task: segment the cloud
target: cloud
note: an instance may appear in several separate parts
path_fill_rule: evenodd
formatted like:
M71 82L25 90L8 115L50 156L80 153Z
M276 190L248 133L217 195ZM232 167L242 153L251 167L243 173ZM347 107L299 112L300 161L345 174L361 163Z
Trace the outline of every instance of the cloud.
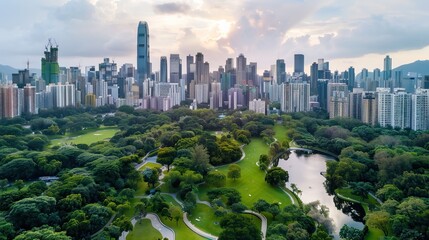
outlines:
M62 6L58 8L55 14L58 19L62 21L79 20L87 20L91 19L94 15L95 11L96 11L95 6L86 0L71 0Z
M184 14L189 12L191 10L191 6L185 3L181 3L169 2L171 3L158 4L154 6L155 11L162 14L176 14L180 13Z

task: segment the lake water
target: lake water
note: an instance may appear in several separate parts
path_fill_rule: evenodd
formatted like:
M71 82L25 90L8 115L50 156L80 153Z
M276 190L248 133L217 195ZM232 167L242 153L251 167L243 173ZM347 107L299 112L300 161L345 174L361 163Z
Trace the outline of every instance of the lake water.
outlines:
M321 204L327 206L329 209L329 216L333 219L335 226L334 236L338 238L339 231L344 224L360 229L364 227L363 223L359 222L363 216L363 210L360 205L355 204L343 201L333 195L329 195L324 185L325 178L320 173L326 171L326 161L334 161L334 159L327 156L318 154L302 155L292 151L288 160L280 160L278 166L289 172L289 181L287 185L290 189L290 184L293 183L303 192L300 197L303 202L307 203L319 200Z

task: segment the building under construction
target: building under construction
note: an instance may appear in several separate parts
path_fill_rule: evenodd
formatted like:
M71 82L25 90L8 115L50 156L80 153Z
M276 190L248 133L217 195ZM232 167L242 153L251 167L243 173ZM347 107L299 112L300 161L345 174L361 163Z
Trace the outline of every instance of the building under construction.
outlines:
M59 79L59 74L58 53L58 46L57 44L53 45L51 41L51 39L49 39L48 43L45 47L44 57L41 60L42 75L42 79L46 82L46 86L47 85L51 83L58 83Z

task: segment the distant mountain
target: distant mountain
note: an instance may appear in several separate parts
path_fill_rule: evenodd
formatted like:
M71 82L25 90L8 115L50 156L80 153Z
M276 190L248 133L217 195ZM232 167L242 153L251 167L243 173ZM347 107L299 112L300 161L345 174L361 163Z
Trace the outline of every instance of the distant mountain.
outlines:
M24 70L22 69L17 69L7 65L1 65L0 63L0 73L7 75L8 79L11 80L12 80L12 74L14 73L18 73L19 70ZM39 69L30 68L30 74L35 73L39 76L41 76L41 70Z
M429 75L429 60L419 60L412 63L402 65L392 70L395 71L401 71L404 73L402 74L407 74L409 72L414 72L423 75Z

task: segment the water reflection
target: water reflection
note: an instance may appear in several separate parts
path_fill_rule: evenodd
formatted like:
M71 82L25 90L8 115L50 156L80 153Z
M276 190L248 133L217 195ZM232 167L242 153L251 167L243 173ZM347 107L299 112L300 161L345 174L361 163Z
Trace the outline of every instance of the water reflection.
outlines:
M329 215L333 220L335 224L335 230L334 235L338 238L339 231L344 224L360 229L361 229L365 226L361 223L364 215L364 211L360 205L343 201L333 195L329 195L324 186L325 178L320 174L326 171L326 161L334 161L333 158L324 155L316 154L307 155L291 152L287 161L283 160L280 160L278 166L281 167L289 172L289 177L288 188L292 182L302 191L300 197L303 202L307 203L319 200L321 204L326 205L329 209Z

